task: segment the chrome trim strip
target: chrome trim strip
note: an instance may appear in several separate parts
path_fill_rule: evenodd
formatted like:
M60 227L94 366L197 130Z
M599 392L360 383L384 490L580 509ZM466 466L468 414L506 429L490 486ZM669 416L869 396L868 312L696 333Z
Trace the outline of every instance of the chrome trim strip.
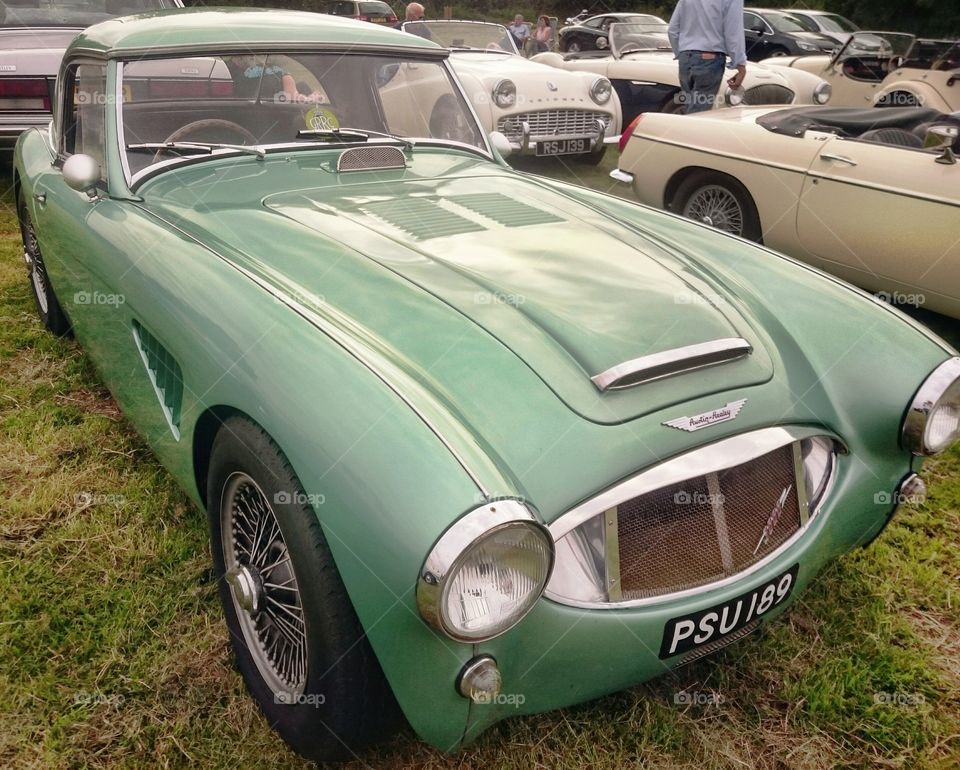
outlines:
M123 62L114 67L115 79L115 105L114 103L117 149L120 159L122 175L125 181L128 191L131 187L132 177L127 156L123 116L123 94L122 85L124 70Z
M622 592L620 576L619 544L618 533L618 510L616 505L604 514L604 537L606 588L608 600L618 601L622 600Z
M723 496L720 490L718 473L714 472L706 475L707 484L714 521L724 572L731 573L734 568L734 563L725 513Z
M530 607L508 627L495 634L479 637L465 637L456 634L444 624L440 605L445 582L464 554L477 540L499 529L518 522L529 524L540 530L550 545L551 560L544 585L549 582L556 554L549 532L523 503L516 500L499 500L473 509L456 520L440 537L428 554L419 572L416 588L416 600L419 613L428 624L448 637L459 641L472 642L486 641L502 634L518 622L536 605L536 601L531 602Z
M818 436L830 438L835 454L848 451L838 438L824 431L814 432L804 428L787 426L762 429L723 440L687 453L641 473L575 508L548 526L560 551L562 547L562 538L586 521L613 506L648 492L691 478L717 472L743 463L791 443ZM583 601L560 596L550 591L549 582L543 597L563 605L596 610L623 609L655 605L704 594L733 585L766 567L801 538L807 531L807 526L800 526L792 536L764 558L734 575L696 587L661 595L625 601ZM815 518L823 502L828 499L836 477L837 465L834 461L830 467L830 475L817 508L811 512L807 524Z
M806 477L802 454L802 447L800 443L794 443L793 448L793 457L795 484L796 489L800 526L801 528L805 527L810 518L809 503L806 487ZM828 473L832 475L833 468L828 469Z
M618 364L590 378L601 392L629 387L665 377L730 361L748 355L752 352L752 345L743 338L735 337L718 339L651 354Z
M912 400L902 426L902 446L918 456L928 456L934 454L926 447L925 434L929 414L936 404L960 378L960 357L953 357L940 364L922 383Z

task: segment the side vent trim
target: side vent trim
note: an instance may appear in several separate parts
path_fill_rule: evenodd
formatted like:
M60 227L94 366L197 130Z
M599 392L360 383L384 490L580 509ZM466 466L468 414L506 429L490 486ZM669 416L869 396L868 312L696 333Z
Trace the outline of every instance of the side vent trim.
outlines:
M341 153L337 161L337 172L345 172L396 169L406 169L406 161L403 151L396 147L388 146L367 146L348 149Z
M183 390L183 378L180 366L166 348L136 320L133 320L133 336L150 379L174 438L180 441L180 424Z

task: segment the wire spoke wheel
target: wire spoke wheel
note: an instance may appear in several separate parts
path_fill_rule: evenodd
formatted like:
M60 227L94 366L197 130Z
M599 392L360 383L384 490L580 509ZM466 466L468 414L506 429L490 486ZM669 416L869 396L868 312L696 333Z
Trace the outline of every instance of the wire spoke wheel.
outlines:
M307 629L299 589L288 549L275 514L261 488L246 473L231 474L225 486L221 504L221 525L225 575L247 647L261 675L280 702L290 702L304 691L307 678Z
M743 235L744 227L744 213L740 203L730 190L720 185L707 185L695 191L687 201L682 211L682 215L716 228L737 235Z

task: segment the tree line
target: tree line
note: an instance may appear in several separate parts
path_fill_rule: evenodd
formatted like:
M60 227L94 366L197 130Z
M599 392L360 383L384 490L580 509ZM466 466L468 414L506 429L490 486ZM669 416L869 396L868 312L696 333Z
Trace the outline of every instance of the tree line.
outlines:
M786 0L781 6L827 10L842 14L864 29L907 32L925 36L944 37L960 37L960 3L941 0ZM645 0L512 0L481 0L453 2L421 0L427 11L428 18L442 18L446 7L450 9L452 18L483 19L506 21L521 12L529 20L542 13L559 17L561 21L583 9L596 13L611 11L638 11L668 18L676 4L676 0L649 2ZM187 0L187 4L200 5L208 4L254 6L266 6L323 12L333 0L223 0L209 3ZM403 0L387 0L401 18L406 4ZM768 7L779 5L775 2L748 3Z

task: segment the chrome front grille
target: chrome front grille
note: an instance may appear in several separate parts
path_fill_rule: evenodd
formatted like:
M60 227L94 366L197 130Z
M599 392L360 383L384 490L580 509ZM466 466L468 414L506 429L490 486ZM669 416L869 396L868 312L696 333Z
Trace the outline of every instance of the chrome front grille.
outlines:
M568 605L601 609L646 605L697 593L706 587L734 584L763 567L799 539L829 497L838 468L837 457L846 451L837 438L787 426L760 429L710 443L652 466L575 506L549 525L556 544L556 564L545 596Z
M788 445L734 467L680 482L631 499L617 506L617 521L621 600L647 598L689 589L717 581L743 571L775 550L797 531L801 525L792 445Z
M524 123L528 124L531 138L540 139L546 138L597 137L599 120L606 130L611 117L606 113L599 111L568 109L555 109L522 113L500 118L497 125L497 130L505 135L512 143L522 141Z
M759 105L792 104L795 97L795 93L787 87L775 84L762 84L747 89L744 93L743 104L754 106Z

